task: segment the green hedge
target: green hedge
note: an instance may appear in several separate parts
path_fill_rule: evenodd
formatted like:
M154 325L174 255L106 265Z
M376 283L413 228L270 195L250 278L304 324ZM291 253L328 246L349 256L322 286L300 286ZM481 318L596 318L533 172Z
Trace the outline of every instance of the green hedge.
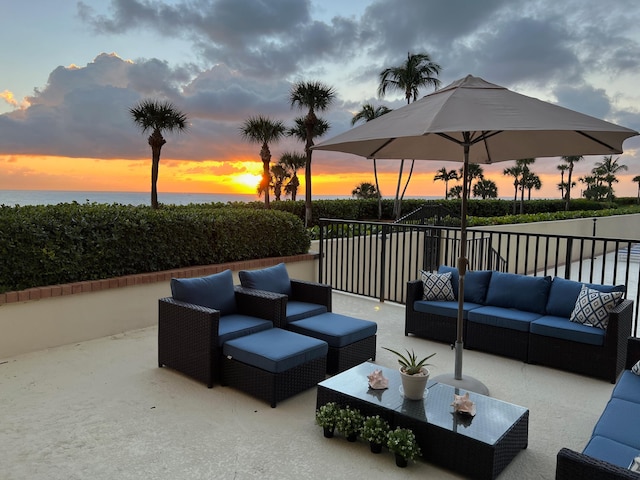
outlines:
M159 271L190 266L305 253L310 247L310 238L299 218L285 212L230 208L219 205L204 206L200 205L166 207L159 210L133 206L71 203L48 206L0 207L0 254L3 260L0 264L0 292L19 290L31 287L114 277L129 274Z

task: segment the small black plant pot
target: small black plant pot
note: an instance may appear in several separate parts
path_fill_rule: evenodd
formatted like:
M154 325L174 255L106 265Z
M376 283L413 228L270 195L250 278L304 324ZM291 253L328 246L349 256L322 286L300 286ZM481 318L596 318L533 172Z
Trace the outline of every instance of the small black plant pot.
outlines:
M334 427L323 427L323 433L325 438L333 438L334 436Z
M408 460L401 455L397 454L395 454L395 462L397 466L403 468L407 467L408 463Z
M377 454L381 453L382 449L382 444L374 442L370 442L370 448L371 452Z

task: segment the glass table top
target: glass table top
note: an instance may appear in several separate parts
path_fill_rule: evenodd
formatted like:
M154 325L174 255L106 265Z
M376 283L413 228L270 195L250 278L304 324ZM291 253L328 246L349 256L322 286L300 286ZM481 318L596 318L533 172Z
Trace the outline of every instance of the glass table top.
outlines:
M366 362L319 383L320 387L326 388L398 413L416 420L425 422L469 437L490 445L494 444L527 412L526 408L469 391L470 398L476 405L476 415L472 417L454 412L451 405L454 399L454 394L463 395L467 391L429 380L425 396L422 401L405 399L401 392L401 380L399 370L390 369L370 362ZM389 381L389 388L384 390L374 390L369 388L367 375L371 373L378 368Z

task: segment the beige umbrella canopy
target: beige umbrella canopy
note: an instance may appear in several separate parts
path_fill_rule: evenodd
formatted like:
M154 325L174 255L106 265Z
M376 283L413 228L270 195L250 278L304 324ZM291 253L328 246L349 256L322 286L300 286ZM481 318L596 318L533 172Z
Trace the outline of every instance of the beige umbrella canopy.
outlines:
M415 102L386 114L316 145L314 149L349 153L373 159L415 159L463 162L464 178L469 163L488 163L526 158L579 155L621 154L624 139L638 135L636 131L508 90L477 77L469 75ZM454 378L448 383L485 393L487 388L470 377L462 378L463 325L462 312L466 266L466 240L467 182L463 182L463 191L461 207L460 257L458 261L459 277L459 303L457 323L456 357Z

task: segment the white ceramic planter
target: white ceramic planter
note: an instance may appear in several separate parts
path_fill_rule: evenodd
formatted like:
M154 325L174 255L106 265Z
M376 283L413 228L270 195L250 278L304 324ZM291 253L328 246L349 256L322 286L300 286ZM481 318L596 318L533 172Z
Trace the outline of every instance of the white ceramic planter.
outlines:
M401 380L402 378L403 392L405 398L412 400L421 400L424 396L425 389L429 378L430 373L428 369L423 367L422 370L423 374L413 375L408 375L402 371L400 367Z

